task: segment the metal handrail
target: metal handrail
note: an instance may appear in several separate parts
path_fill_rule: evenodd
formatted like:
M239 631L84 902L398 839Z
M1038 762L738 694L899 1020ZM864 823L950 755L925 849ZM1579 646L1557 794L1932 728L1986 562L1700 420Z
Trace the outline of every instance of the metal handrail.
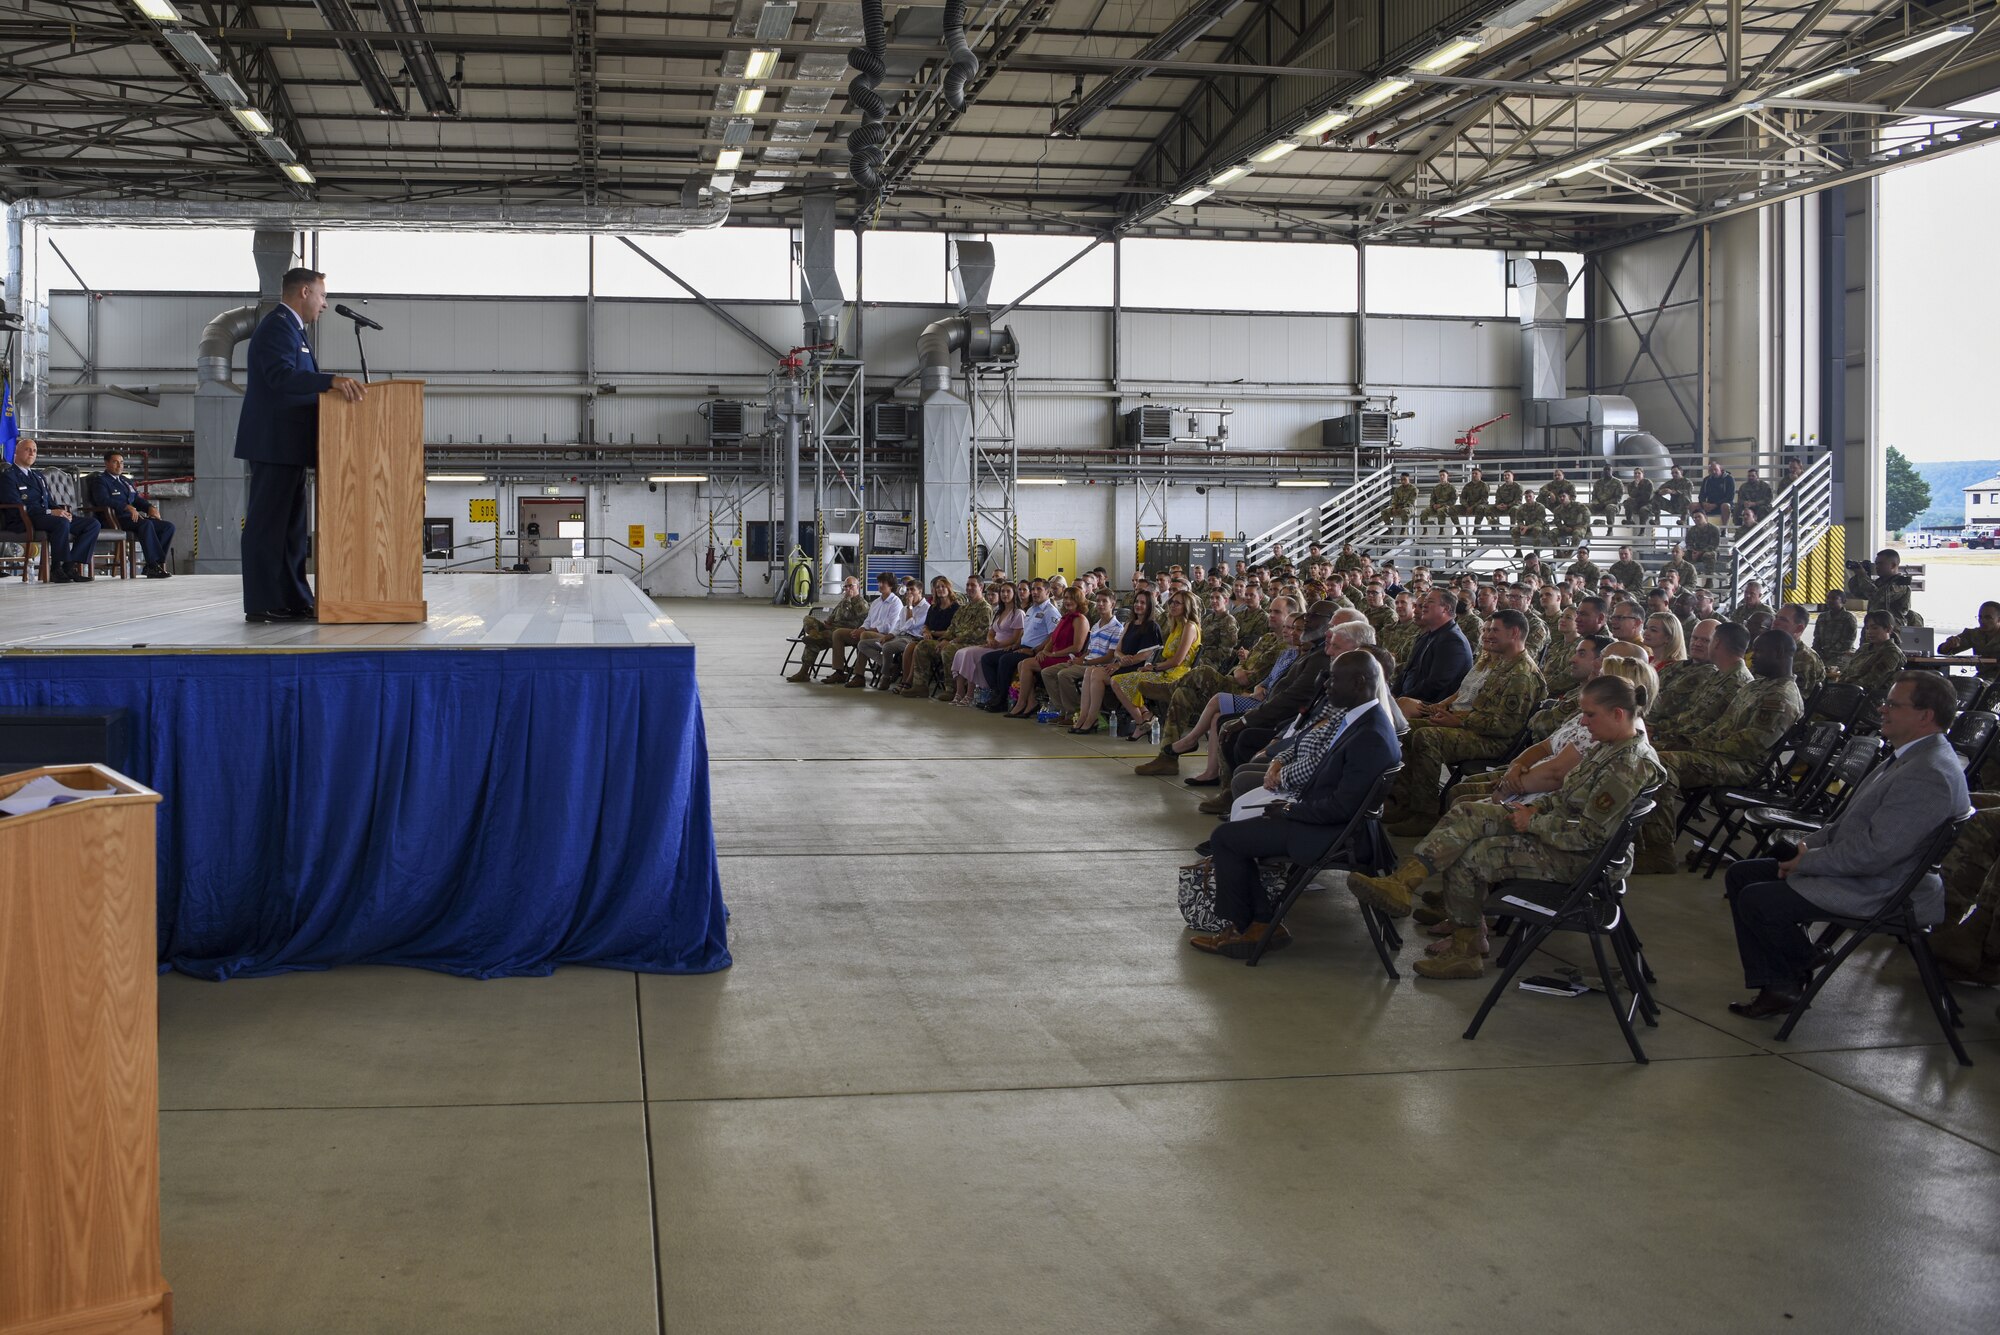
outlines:
M525 541L564 543L582 541L585 545L585 555L579 558L567 553L537 553L538 559L561 560L596 560L600 565L599 573L610 573L602 569L604 562L616 565L635 575L643 571L643 562L630 559L626 545L610 537L596 535L578 539L544 538L527 539L511 536L473 538L453 543L453 553L468 549L484 549L485 554L474 559L427 566L427 573L445 573L476 568L493 569L496 558L504 555L511 543L516 557L520 558L520 546Z
M1379 515L1394 484L1395 468L1387 464L1364 476L1317 506L1308 507L1248 541L1248 558L1254 562L1267 558L1278 543L1283 543L1296 555L1303 555L1308 544L1337 545L1346 541L1372 515Z
M1786 576L1797 569L1833 522L1832 455L1828 452L1812 462L1791 485L1776 497L1770 513L1733 539L1730 550L1729 607L1740 602L1746 582L1759 580L1773 601L1786 597Z

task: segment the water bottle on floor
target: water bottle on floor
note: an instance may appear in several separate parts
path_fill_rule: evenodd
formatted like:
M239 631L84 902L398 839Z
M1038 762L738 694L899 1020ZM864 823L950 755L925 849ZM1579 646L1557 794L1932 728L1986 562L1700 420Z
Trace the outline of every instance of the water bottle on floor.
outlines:
M1151 722L1149 730L1150 742L1156 748L1160 745L1162 737L1162 723L1156 715Z

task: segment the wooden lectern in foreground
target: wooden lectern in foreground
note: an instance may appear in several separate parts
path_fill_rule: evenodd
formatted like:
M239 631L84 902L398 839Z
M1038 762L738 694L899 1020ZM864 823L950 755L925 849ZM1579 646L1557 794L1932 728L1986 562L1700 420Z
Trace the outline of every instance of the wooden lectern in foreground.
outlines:
M160 1269L155 811L161 797L104 766L76 764L0 775L0 796L8 796L37 776L50 775L72 789L110 789L114 794L0 819L0 1335L171 1335L171 1294Z
M317 526L314 541L318 619L321 623L418 623L428 619L422 581L422 543L424 508L423 385L419 380L392 380L370 384L362 401L352 403L334 392L320 396L317 480Z

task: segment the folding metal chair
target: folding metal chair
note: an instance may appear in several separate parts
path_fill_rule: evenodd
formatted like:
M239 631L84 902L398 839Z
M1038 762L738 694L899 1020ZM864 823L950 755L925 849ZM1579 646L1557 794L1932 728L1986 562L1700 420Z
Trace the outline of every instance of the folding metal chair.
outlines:
M788 647L786 657L779 670L781 676L789 676L797 665L802 662L806 641L802 634L792 636L787 642ZM832 609L822 606L816 606L808 609L806 615L814 617L823 617ZM816 664L813 676L817 676Z
M1252 950L1246 962L1251 968L1258 964L1274 934L1310 883L1323 871L1336 870L1380 874L1394 865L1394 851L1380 825L1382 809L1395 778L1404 767L1399 763L1387 767L1372 784L1361 806L1322 856L1309 863L1292 863L1272 919L1272 928ZM1372 944L1390 980L1401 978L1394 964L1394 952L1400 950L1403 941L1392 920L1378 910L1361 905L1362 918Z
M1894 896L1874 915L1866 919L1834 915L1821 918L1827 925L1814 942L1819 949L1828 950L1845 934L1847 938L1819 969L1777 1032L1775 1038L1784 1042L1824 985L1862 942L1875 935L1886 936L1905 945L1915 963L1926 997L1959 1064L1969 1067L1973 1064L1956 1031L1963 1024L1958 1004L1928 947L1929 928L1917 924L1911 902L1915 890L1928 875L1938 873L1955 840L1974 814L1970 809L1945 821L1929 836L1917 862Z
M1743 825L1742 813L1748 808L1769 806L1792 807L1806 803L1819 791L1843 739L1843 727L1835 721L1812 722L1771 786L1719 790L1711 793L1708 804L1717 814L1715 823L1706 834L1697 835L1693 869L1700 870L1706 861L1706 876L1712 877L1728 856Z
M1636 1062L1648 1063L1631 1022L1635 1012L1648 1027L1657 1027L1658 1007L1648 987L1648 974L1635 937L1623 912L1624 876L1638 830L1655 808L1652 788L1639 794L1602 848L1580 875L1570 882L1526 879L1505 881L1490 891L1483 911L1489 916L1513 918L1517 925L1495 962L1501 972L1462 1037L1474 1040L1485 1020L1530 957L1558 930L1587 935L1610 1006ZM1614 956L1633 996L1629 1007L1621 1002L1610 959Z
M1989 710L1965 710L1959 714L1948 734L1948 741L1964 762L1964 770L1969 788L1976 788L1978 774L1991 755L2000 735L2000 716Z

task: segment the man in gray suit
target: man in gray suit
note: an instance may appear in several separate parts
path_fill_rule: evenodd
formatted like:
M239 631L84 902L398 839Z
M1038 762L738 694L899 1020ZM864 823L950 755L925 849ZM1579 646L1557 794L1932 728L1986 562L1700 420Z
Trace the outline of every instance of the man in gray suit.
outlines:
M1730 867L1727 883L1746 986L1760 990L1754 1001L1730 1004L1731 1012L1752 1019L1786 1014L1798 1003L1814 967L1813 949L1802 927L1831 915L1866 918L1883 908L1907 878L1926 843L1943 821L1968 810L1968 794L1961 761L1944 736L1957 713L1957 695L1942 676L1915 670L1898 674L1881 709L1881 733L1895 755L1868 775L1835 822L1808 836L1788 860L1745 860ZM1929 925L1942 920L1945 899L1939 877L1930 874L1915 890L1911 903L1918 923Z

